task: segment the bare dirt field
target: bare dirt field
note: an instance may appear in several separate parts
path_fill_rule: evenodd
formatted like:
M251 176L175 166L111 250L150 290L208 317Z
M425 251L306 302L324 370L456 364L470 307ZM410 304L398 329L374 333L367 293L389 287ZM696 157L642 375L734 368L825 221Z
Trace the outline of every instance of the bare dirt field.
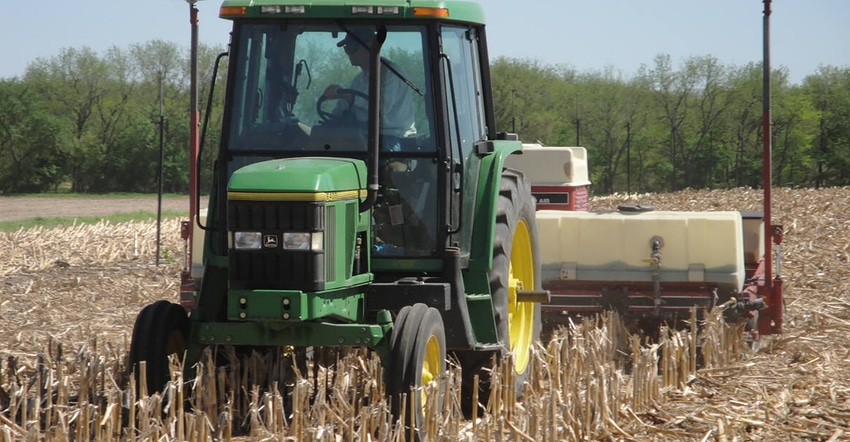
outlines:
M24 220L39 217L43 218L58 217L89 216L105 216L120 213L130 213L140 211L156 213L157 207L157 196L109 197L47 197L0 197L0 222ZM189 196L169 196L162 199L162 211L189 211Z
M763 337L759 354L745 352L727 364L696 370L680 383L656 389L643 405L635 402L635 392L651 387L611 364L595 369L578 359L564 360L561 372L581 381L566 384L556 393L545 390L495 419L479 421L478 432L488 432L487 440L559 440L747 441L772 440L837 441L850 439L850 205L850 188L822 189L774 189L774 223L784 225L785 237L781 252L787 312L783 335ZM0 440L38 440L38 421L22 423L8 407L22 408L21 384L32 397L39 391L35 381L62 368L68 385L77 385L85 372L98 373L100 388L116 398L127 383L122 374L134 319L143 306L160 299L176 301L183 248L177 219L167 219L163 236L164 263L154 266L155 230L154 222L102 223L49 229L37 228L0 233ZM624 202L654 205L659 210L709 211L716 210L760 210L761 191L748 189L706 191L689 190L668 194L640 195L637 199L620 197L592 198L591 209L611 209ZM97 199L0 198L0 218L42 216L96 214L155 209L156 198ZM436 441L483 440L470 424L461 422L462 434L444 425ZM607 389L598 396L618 399L604 406L591 404L590 392ZM328 428L325 441L341 427L330 417L312 428ZM552 365L557 352L546 354L538 365L542 373ZM93 426L106 429L111 421L101 414L90 418ZM580 344L581 338L563 342L564 356ZM173 210L186 210L187 198L172 198ZM569 402L569 397L583 397L583 402ZM51 434L61 435L64 428L56 427ZM108 440L77 435L77 439ZM532 391L546 385L538 381ZM73 416L88 410L79 407ZM67 416L63 408L56 415ZM55 368L45 371L41 364Z

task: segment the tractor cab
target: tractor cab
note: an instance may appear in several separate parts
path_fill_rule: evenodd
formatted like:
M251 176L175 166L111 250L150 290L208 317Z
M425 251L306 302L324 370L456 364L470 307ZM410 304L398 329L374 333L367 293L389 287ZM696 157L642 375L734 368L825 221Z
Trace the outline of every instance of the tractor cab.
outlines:
M249 20L223 7L221 16L234 19L220 159L227 159L220 171L219 182L230 183L235 173L247 165L273 159L312 158L334 158L360 160L367 165L367 175L356 177L365 189L370 176L376 176L378 188L371 209L369 237L360 239L366 244L377 268L397 269L400 258L417 258L419 263L405 267L439 268L435 259L447 245L458 244L468 252L470 235L460 235L463 215L462 201L475 195L470 191L462 192L464 179L474 183L476 168L464 168L464 164L475 165L474 145L487 138L478 46L478 30L471 25L428 22L428 18L443 13L441 8L420 8L421 20L393 16L400 8L378 7L373 20L307 19L283 12L278 20ZM275 191L298 190L289 183L277 183ZM377 94L370 94L371 81L377 82ZM376 108L376 116L370 123L370 108ZM224 206L218 220L227 218ZM369 152L376 143L377 153Z

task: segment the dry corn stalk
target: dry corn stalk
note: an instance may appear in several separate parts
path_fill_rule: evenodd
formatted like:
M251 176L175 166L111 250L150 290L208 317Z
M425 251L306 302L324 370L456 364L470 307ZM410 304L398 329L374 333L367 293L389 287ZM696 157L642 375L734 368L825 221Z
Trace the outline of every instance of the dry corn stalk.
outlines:
M692 440L724 434L728 440L842 439L850 425L850 390L844 381L850 377L850 304L845 298L850 289L850 188L826 189L774 189L776 221L785 226L786 238L782 251L788 314L784 336L763 339L760 354L750 355L734 330L725 330L710 318L697 342L706 366L686 376L696 362L696 349L691 345L690 362L685 366L683 347L677 347L676 381L669 381L662 371L647 369L660 366L659 342L648 345L639 338L625 338L610 321L607 325L608 342L577 325L539 353L533 363L535 371L525 398L510 405L510 420L498 408L475 423L453 417L454 408L442 409L437 440L525 439L524 434L537 440L575 440L586 437L622 439ZM168 403L133 393L124 371L128 335L136 314L146 303L175 297L181 247L175 222L163 245L175 256L159 269L153 266L155 223L120 223L0 232L0 440L34 439L39 431L44 440L63 440L80 431L102 439L145 435L171 437L168 418L154 418L155 409ZM279 413L274 425L293 440L331 440L342 434L330 414L328 395L340 378L333 370L322 370L316 383L313 375L295 382L288 430L281 429ZM185 440L221 440L242 427L252 386L242 385L240 376L219 368L215 373L215 415L187 409L182 411ZM761 194L759 190L735 189L640 196L640 202L665 210L759 210ZM367 413L353 437L371 436L373 440L398 440L401 431L381 410ZM626 197L593 198L594 209L615 208ZM668 345L683 346L696 338L692 335L667 336ZM630 354L626 361L620 353L609 361L598 360L606 347ZM259 402L266 403L265 393L277 408L273 387L263 383ZM360 415L359 405L345 408L348 427ZM114 415L121 410L128 422L115 435ZM85 429L77 427L85 412L90 422ZM194 394L191 382L184 385L186 398ZM348 377L346 389L362 382ZM381 403L370 390L370 406ZM600 425L597 429L583 426L587 421ZM81 392L90 405L82 407ZM353 376L370 376L358 369ZM99 336L96 348L89 337ZM318 396L322 408L310 401ZM60 344L75 351L59 351ZM599 417L605 408L608 422ZM581 365L596 360L597 367ZM374 389L379 375L369 381ZM28 422L20 421L25 408ZM341 395L350 399L352 389ZM379 428L373 434L365 426ZM275 415L259 414L263 420Z

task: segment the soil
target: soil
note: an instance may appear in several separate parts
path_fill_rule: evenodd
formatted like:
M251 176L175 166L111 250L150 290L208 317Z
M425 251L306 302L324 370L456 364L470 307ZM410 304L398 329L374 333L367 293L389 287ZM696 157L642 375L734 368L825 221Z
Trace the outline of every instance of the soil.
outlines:
M0 222L16 221L37 218L85 216L106 216L121 213L131 213L141 211L156 213L157 209L157 196L112 197L64 197L60 196L36 197L0 197ZM189 207L189 196L170 196L162 198L162 211L183 211L188 213Z

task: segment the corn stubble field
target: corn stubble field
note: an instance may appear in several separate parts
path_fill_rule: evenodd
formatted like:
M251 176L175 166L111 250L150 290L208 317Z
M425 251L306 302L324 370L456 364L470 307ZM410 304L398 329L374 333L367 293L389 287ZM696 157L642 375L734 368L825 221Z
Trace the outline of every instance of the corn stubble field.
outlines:
M200 366L198 379L183 380L178 370L162 397L135 390L126 373L126 358L135 315L147 304L159 299L176 300L182 248L176 219L165 224L163 265L154 266L155 224L151 222L86 225L0 233L0 441L27 440L299 440L349 441L404 440L407 431L393 420L383 396L380 363L366 351L345 355L333 366L302 373L285 389L274 374L287 370L285 355L274 359L255 354L240 360L238 367ZM753 354L740 338L740 331L725 326L715 310L699 333L663 330L657 343L627 334L614 316L564 327L549 344L536 350L531 382L521 400L515 400L507 373L494 373L493 394L482 419L464 420L457 399L460 389L459 371L451 368L445 380L447 394L443 409L429 409L429 441L504 440L693 440L697 441L804 440L833 441L850 439L850 304L847 298L850 276L850 188L829 189L775 189L774 222L783 224L786 232L781 269L785 281L787 314L784 335L762 338L760 353ZM760 210L761 191L746 189L641 195L630 200L665 210ZM593 198L592 209L615 208L625 197ZM704 362L697 365L697 342Z

